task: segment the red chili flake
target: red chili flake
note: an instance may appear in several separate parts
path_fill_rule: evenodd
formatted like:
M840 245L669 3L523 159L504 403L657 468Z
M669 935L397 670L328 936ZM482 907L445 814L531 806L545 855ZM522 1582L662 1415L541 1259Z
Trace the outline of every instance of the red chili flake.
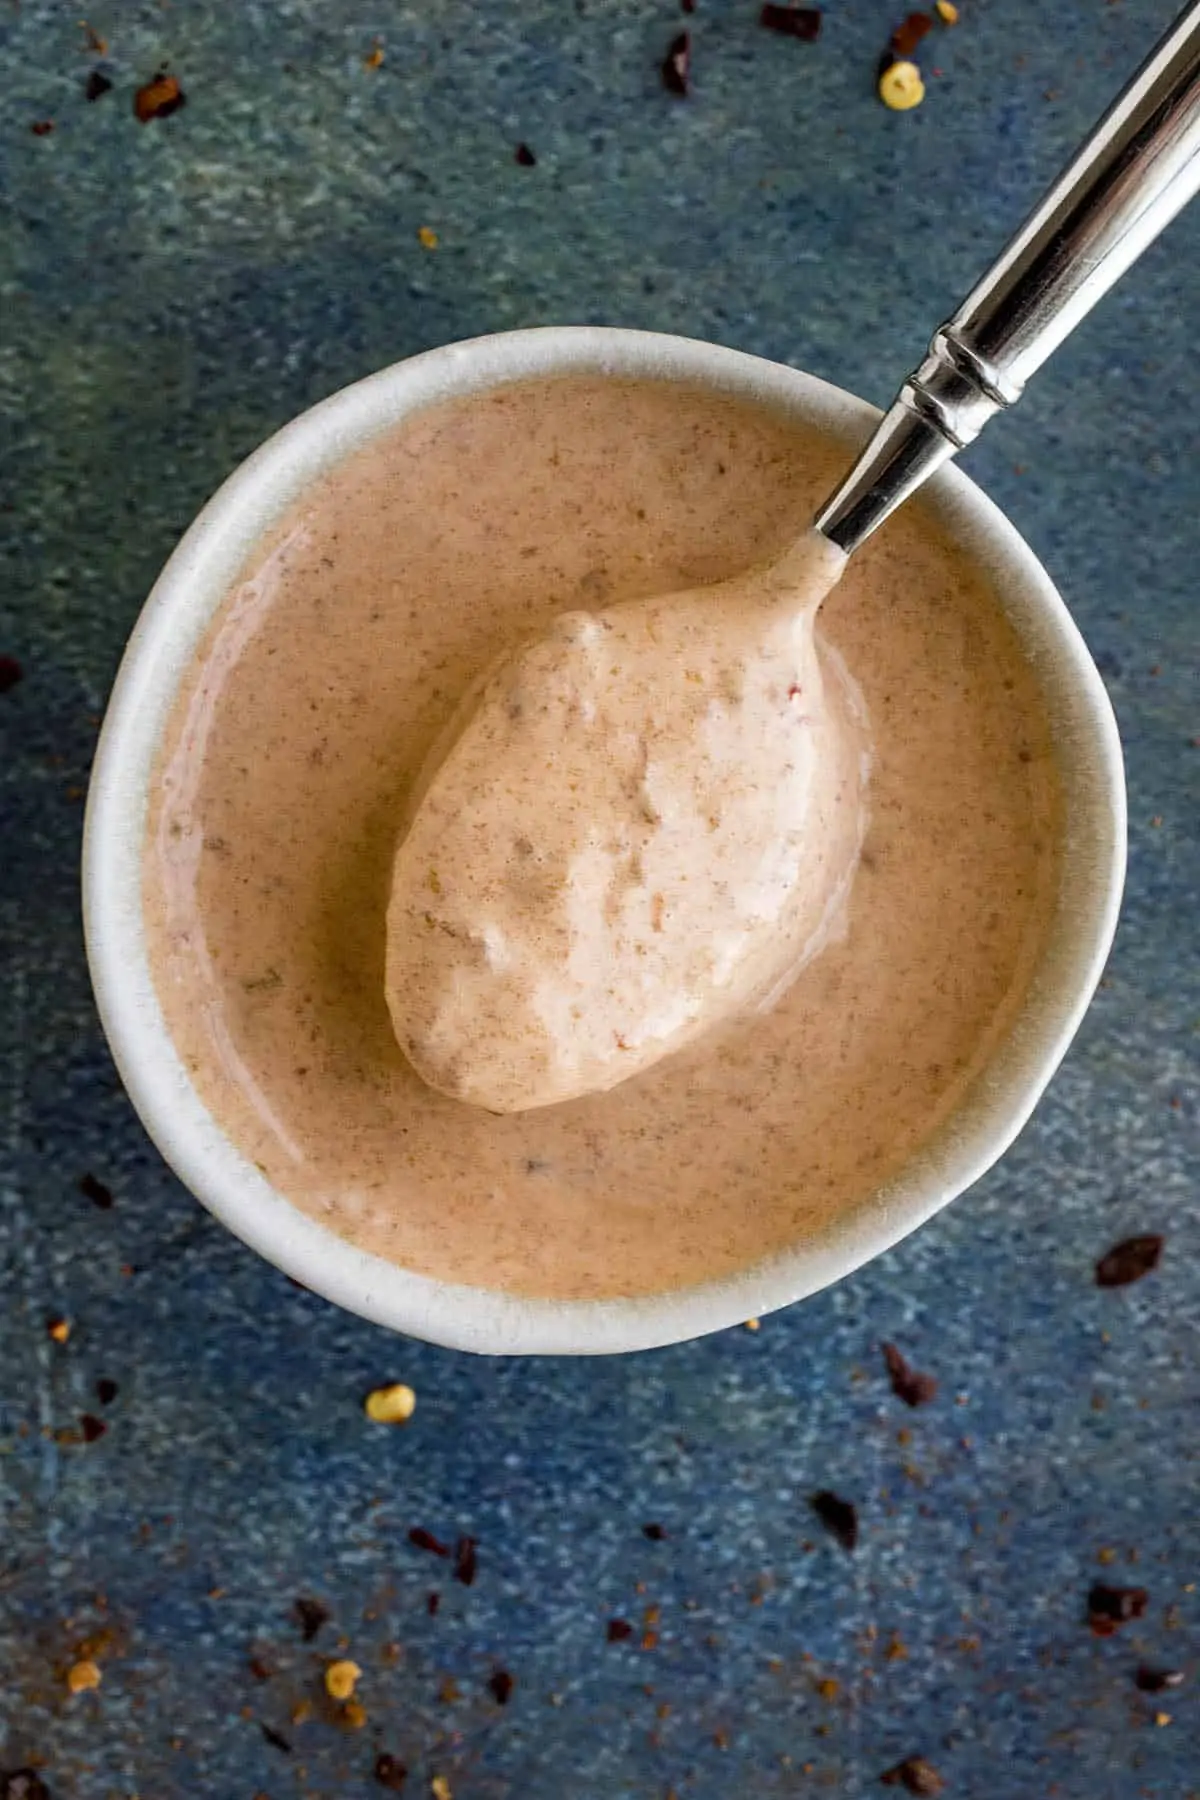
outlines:
M915 1408L932 1400L936 1396L938 1384L936 1378L914 1369L895 1345L887 1341L881 1346L893 1393L910 1407Z
M475 1538L461 1535L455 1543L453 1577L464 1585L470 1586L474 1583L477 1571L477 1547Z
M406 1766L390 1753L383 1752L377 1756L374 1766L374 1777L377 1783L392 1792L400 1792L406 1783L408 1771Z
M323 1603L315 1598L302 1596L296 1599L293 1606L293 1612L300 1626L304 1643L311 1643L331 1617L329 1608Z
M606 1634L608 1643L623 1642L629 1640L633 1635L633 1627L630 1622L622 1618L612 1618L608 1621Z
M655 1522L642 1525L642 1533L649 1541L660 1542L666 1539L668 1535L666 1528L660 1523Z
M267 1724L260 1721L260 1728L264 1738L269 1745L285 1754L292 1754L292 1745L282 1734Z
M1092 1585L1087 1598L1088 1622L1094 1634L1103 1637L1112 1635L1122 1624L1142 1617L1147 1609L1149 1595L1143 1587L1117 1587L1098 1582Z
M112 1403L117 1396L119 1390L116 1382L109 1378L100 1378L96 1384L96 1393L101 1404L106 1406Z
M847 1552L855 1550L858 1539L858 1522L857 1511L854 1505L828 1490L820 1490L813 1495L810 1503L816 1515Z
M696 9L696 0L680 0L680 11L686 15L691 15L695 13Z
M10 692L23 678L23 671L22 666L16 658L10 655L0 655L0 694Z
M934 21L930 14L920 11L914 11L908 15L893 33L891 42L893 51L896 57L903 60L910 58L922 40L932 28Z
M1177 1688L1183 1685L1185 1678L1184 1671L1176 1669L1159 1669L1143 1664L1138 1667L1135 1677L1136 1686L1141 1691L1149 1693L1158 1693Z
M528 144L520 141L515 147L514 158L517 164L523 167L535 167L538 159Z
M37 137L45 137L53 133L55 128L53 120L40 120L31 124L30 129L33 135Z
M1096 1285L1105 1288L1120 1287L1138 1281L1156 1267L1161 1257L1164 1241L1162 1236L1155 1234L1143 1234L1121 1241L1106 1253L1095 1265Z
M85 99L89 102L94 102L112 89L113 85L112 80L99 70L92 70L89 74L84 86Z
M247 1667L256 1680L265 1681L272 1678L274 1671L270 1664L260 1657L252 1655L248 1660Z
M52 1800L50 1790L33 1769L27 1767L0 1776L0 1800Z
M108 1428L106 1423L90 1414L82 1414L80 1421L80 1426L84 1442L92 1443L104 1436Z
M428 1531L420 1527L415 1527L410 1529L408 1536L410 1542L416 1547L441 1557L449 1557L451 1553L448 1546L442 1543Z
M506 1669L496 1669L489 1678L487 1685L492 1696L499 1705L503 1706L507 1705L515 1686L515 1679Z
M687 98L690 88L690 63L691 47L690 34L686 31L678 34L673 38L661 66L661 76L663 85L668 92L680 98Z
M918 1796L936 1796L942 1793L945 1783L938 1771L924 1757L909 1757L882 1775L880 1779L884 1785L903 1786L908 1793Z
M100 36L87 21L80 21L80 25L85 35L85 45L88 51L100 57L107 55L109 47L107 40Z
M819 9L767 3L762 7L759 18L760 24L767 29L782 35L790 36L804 42L813 42L820 36L824 14Z
M436 1591L428 1593L426 1604L426 1609L429 1616L436 1616L439 1610L440 1604L440 1594Z
M112 1191L93 1174L87 1173L80 1180L78 1185L81 1193L100 1209L107 1210L114 1205L114 1197Z
M177 77L160 70L153 79L138 89L134 97L133 110L139 122L146 123L155 119L168 117L182 108L186 103L186 96Z

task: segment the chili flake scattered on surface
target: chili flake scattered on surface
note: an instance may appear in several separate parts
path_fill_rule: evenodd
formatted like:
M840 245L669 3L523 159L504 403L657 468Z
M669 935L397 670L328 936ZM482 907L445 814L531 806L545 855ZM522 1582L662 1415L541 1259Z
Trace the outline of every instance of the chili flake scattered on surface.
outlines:
M434 250L438 248L439 240L438 233L426 224L419 228L417 235L420 243L427 250Z
M444 1776L438 1775L431 1779L431 1793L434 1800L453 1800L452 1792L449 1781Z
M910 1407L915 1408L932 1400L937 1392L937 1382L934 1377L916 1370L910 1365L894 1343L884 1342L881 1347L893 1393Z
M418 1548L444 1558L451 1556L449 1547L443 1543L427 1530L421 1527L412 1527L408 1533L408 1538L411 1544Z
M331 1616L328 1608L317 1599L302 1596L294 1602L293 1610L301 1629L304 1643L312 1642Z
M810 1503L816 1515L847 1552L855 1550L858 1539L858 1524L857 1511L854 1505L829 1490L820 1490L813 1495Z
M633 1627L628 1621L622 1618L613 1618L608 1621L607 1628L607 1641L611 1643L627 1641L633 1636Z
M156 119L169 117L186 105L186 96L177 77L161 70L154 78L136 91L133 104L134 116L143 124Z
M880 98L889 109L900 111L910 110L920 105L926 95L921 73L915 63L905 60L900 60L890 64L879 77L878 90Z
M42 120L31 123L30 130L34 136L43 137L50 135L55 129L53 120Z
M935 0L935 9L942 22L949 27L958 23L959 17L958 7L950 0Z
M23 679L23 671L22 666L16 658L8 654L0 655L0 695L12 690Z
M363 1728L367 1722L367 1712L360 1702L351 1699L343 1706L341 1714L341 1721L347 1728L355 1730Z
M79 1191L95 1205L102 1210L109 1210L114 1205L114 1197L112 1191L92 1173L86 1173L79 1181ZM4 691L2 681L0 681L0 691ZM16 679L20 679L19 670Z
M1143 1617L1148 1604L1148 1592L1140 1587L1117 1587L1096 1581L1089 1591L1087 1602L1088 1622L1095 1636L1111 1636L1122 1624Z
M668 1534L664 1526L657 1522L651 1522L643 1525L641 1529L644 1537L653 1542L660 1542L666 1539Z
M465 1535L459 1537L455 1545L453 1574L455 1579L464 1585L471 1586L475 1581L477 1570L477 1544L474 1538Z
M95 1661L85 1657L71 1665L66 1674L66 1686L73 1695L99 1688L102 1680L101 1670Z
M1095 1265L1095 1279L1098 1286L1108 1288L1128 1285L1141 1279L1158 1266L1164 1243L1163 1236L1155 1234L1141 1234L1122 1241L1109 1250Z
M507 1705L515 1686L515 1678L506 1670L501 1668L496 1670L490 1677L487 1685L492 1696L498 1704L502 1706Z
M894 55L899 59L910 58L923 38L929 33L933 26L933 19L930 14L922 11L914 11L908 15L893 33L891 43Z
M69 1340L71 1333L71 1325L67 1319L59 1317L49 1321L47 1325L47 1332L51 1339L57 1343L64 1344Z
M790 36L804 42L813 42L819 37L824 16L819 9L769 3L763 5L759 17L760 25L779 34Z
M375 70L383 65L385 58L385 49L380 39L376 38L373 42L372 49L363 60L364 67L369 70Z
M390 1753L383 1752L377 1756L373 1771L376 1782L390 1791L397 1792L401 1791L406 1783L408 1771L406 1766Z
M80 21L80 25L85 35L85 45L87 50L93 54L102 57L107 55L109 48L108 41L99 35L87 21Z
M354 1692L356 1684L362 1673L361 1668L351 1660L341 1659L330 1664L325 1671L324 1683L327 1692L332 1699L339 1701L349 1700Z
M265 1741L272 1747L285 1754L292 1754L292 1745L283 1735L265 1722L260 1721L260 1728Z
M401 1382L373 1390L365 1398L364 1409L368 1417L374 1422L386 1424L404 1424L410 1420L416 1408L416 1395L411 1387Z
M660 69L663 86L670 93L680 98L687 98L690 88L690 68L691 46L690 34L685 31L678 34L672 39Z
M93 69L89 74L84 85L84 91L85 99L89 102L94 102L112 89L113 83L102 71Z
M761 1328L761 1321L757 1318L752 1318L745 1321L745 1329L751 1332L758 1332Z
M94 1443L105 1434L108 1428L106 1423L90 1414L82 1414L80 1421L80 1426L84 1443Z
M881 1776L882 1784L892 1786L903 1786L908 1793L917 1796L931 1797L941 1795L945 1785L944 1780L935 1768L924 1757L909 1757Z
M517 164L523 167L536 167L537 158L534 152L527 143L521 142L515 146L514 159Z
M100 1378L96 1384L97 1397L102 1405L110 1405L116 1398L119 1391L118 1384L110 1378Z
M33 1769L26 1767L0 1777L0 1800L52 1800L50 1790Z

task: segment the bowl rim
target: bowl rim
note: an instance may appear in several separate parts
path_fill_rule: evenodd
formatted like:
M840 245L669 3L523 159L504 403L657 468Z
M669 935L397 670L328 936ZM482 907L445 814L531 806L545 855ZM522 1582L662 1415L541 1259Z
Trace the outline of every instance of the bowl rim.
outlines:
M658 1347L731 1326L811 1295L890 1248L979 1178L1004 1152L1023 1126L1073 1038L1102 971L1117 922L1125 865L1125 793L1120 742L1107 692L1063 599L1015 527L960 469L944 466L925 490L943 528L991 573L1041 680L1062 773L1065 808L1062 894L1056 920L1018 1017L955 1113L882 1188L820 1235L729 1277L643 1298L576 1301L533 1299L432 1279L360 1250L293 1206L228 1139L193 1087L168 1031L154 988L142 926L141 861L150 780L161 734L194 650L251 551L312 480L401 419L445 399L524 379L590 372L621 378L663 378L723 391L788 412L855 446L880 416L869 404L809 374L725 347L664 334L594 326L562 326L502 333L447 345L392 365L332 395L287 424L232 472L185 532L154 585L132 632L112 690L94 761L85 822L82 871L85 941L99 1013L120 1076L151 1138L184 1184L235 1235L304 1286L380 1325L448 1347L486 1353L592 1354Z

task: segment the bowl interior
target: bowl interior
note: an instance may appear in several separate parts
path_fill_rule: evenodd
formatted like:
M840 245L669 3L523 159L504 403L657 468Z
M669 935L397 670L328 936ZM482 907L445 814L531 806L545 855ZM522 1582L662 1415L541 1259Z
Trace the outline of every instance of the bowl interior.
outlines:
M175 697L209 622L251 551L314 479L379 433L432 403L511 381L572 371L673 379L757 400L858 447L878 416L872 407L810 376L715 346L653 334L593 328L558 328L491 337L430 352L344 390L284 428L231 476L182 539L156 584L126 649L93 767L84 844L84 905L88 952L101 1017L124 1083L159 1150L194 1194L239 1237L298 1280L335 1302L389 1327L450 1346L486 1352L593 1353L657 1346L728 1326L810 1294L888 1248L978 1178L1019 1132L1071 1040L1099 977L1114 929L1124 868L1124 792L1119 740L1103 684L1060 596L1016 530L964 475L948 466L931 482L927 495L947 533L989 572L1039 676L1062 773L1066 815L1060 902L1022 1012L958 1111L893 1180L824 1235L730 1278L640 1300L584 1302L539 1301L435 1281L358 1250L293 1207L232 1144L203 1105L172 1045L155 993L142 928L141 853L152 767Z

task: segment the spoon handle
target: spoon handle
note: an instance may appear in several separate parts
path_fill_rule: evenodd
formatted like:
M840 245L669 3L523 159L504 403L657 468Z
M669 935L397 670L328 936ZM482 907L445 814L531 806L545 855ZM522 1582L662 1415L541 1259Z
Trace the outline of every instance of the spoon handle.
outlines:
M944 462L973 440L993 414L1017 401L1031 375L1200 188L1200 0L1192 0L1100 122L1050 190L950 320L934 335L928 355L907 381L853 468L818 513L815 527L849 554Z

